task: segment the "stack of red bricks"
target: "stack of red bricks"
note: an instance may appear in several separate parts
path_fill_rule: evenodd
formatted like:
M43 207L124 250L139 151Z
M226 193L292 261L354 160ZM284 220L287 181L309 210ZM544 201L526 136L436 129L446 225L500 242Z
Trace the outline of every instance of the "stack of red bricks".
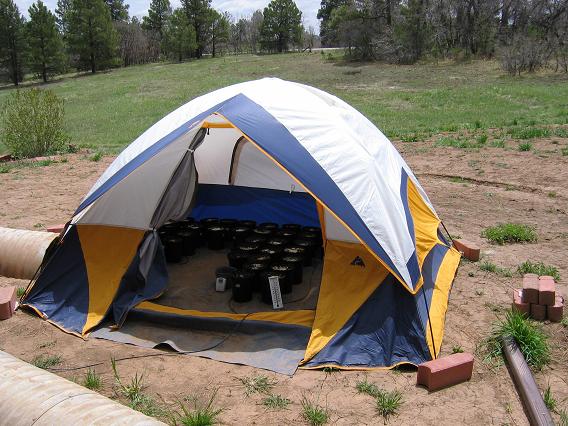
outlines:
M523 278L523 289L514 289L513 302L513 308L522 313L526 314L535 320L541 321L548 320L554 322L560 322L563 316L564 300L556 291L555 280L550 276L539 276L535 274L525 274Z

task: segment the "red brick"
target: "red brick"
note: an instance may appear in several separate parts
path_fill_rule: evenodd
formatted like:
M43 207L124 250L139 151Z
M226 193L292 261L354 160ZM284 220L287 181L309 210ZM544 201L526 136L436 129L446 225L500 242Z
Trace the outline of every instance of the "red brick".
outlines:
M535 304L531 304L530 307L530 317L535 320L539 321L543 321L546 319L547 307L544 305Z
M555 298L555 304L547 306L547 313L548 319L552 322L560 322L563 317L564 299L560 296L558 294Z
M535 274L525 274L523 277L523 287L522 300L524 303L539 304L539 277Z
M480 259L480 247L475 244L474 243L464 239L454 239L453 242L454 247L463 254L464 257L471 261L476 262Z
M8 287L0 287L0 320L10 319L15 309L16 301L16 288L12 286Z
M59 234L61 233L65 226L65 224L60 224L56 225L53 225L46 228L47 231Z
M516 310L521 313L525 314L528 316L530 313L530 305L531 304L522 302L522 294L523 290L521 289L515 289L513 292L513 300L512 309Z
M548 276L542 276L539 280L539 300L538 305L554 305L555 301L555 283L553 278Z
M474 359L472 354L466 353L458 353L444 357L418 365L417 384L427 387L429 391L433 391L469 380L472 376Z

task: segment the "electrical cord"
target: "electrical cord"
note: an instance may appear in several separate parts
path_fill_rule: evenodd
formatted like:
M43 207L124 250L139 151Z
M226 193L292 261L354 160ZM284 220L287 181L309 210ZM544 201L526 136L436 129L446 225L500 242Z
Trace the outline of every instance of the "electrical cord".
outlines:
M114 359L115 362L137 359L164 356L175 356L198 353L214 349L218 347L236 333L242 324L251 314L249 313L244 316L235 326L231 332L226 335L219 341L213 345L208 347L197 350L185 351L178 351L171 353L156 353L132 356ZM80 366L61 368L50 367L46 369L53 372L61 372L72 371L99 366L105 364L106 360L94 363Z

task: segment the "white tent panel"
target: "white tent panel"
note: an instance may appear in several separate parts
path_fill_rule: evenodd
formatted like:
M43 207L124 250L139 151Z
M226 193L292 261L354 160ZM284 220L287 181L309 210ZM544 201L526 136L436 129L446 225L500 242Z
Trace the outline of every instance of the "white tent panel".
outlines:
M195 160L196 166L199 176L199 183L206 184L214 184L227 185L228 183L232 153L236 142L241 137L241 133L237 130L233 128L211 128L208 132L204 140L195 152Z
M325 235L328 240L340 241L345 242L354 243L358 243L359 241L353 234L352 232L345 227L342 223L338 221L334 215L329 212L330 211L325 210L324 215L324 222Z
M142 229L148 229L150 222L158 204L177 166L199 128L195 128L185 134L134 171L104 194L94 203L90 207L74 218L74 223L87 224L101 224Z
M232 181L234 185L240 186L264 188L292 192L305 192L305 190L272 160L262 152L253 144L245 140L240 143L235 153Z

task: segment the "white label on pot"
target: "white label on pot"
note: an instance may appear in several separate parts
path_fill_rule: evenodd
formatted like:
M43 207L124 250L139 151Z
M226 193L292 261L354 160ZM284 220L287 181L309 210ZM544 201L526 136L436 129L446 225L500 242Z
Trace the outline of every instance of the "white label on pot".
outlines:
M283 309L283 303L280 289L279 278L276 276L272 276L268 278L272 299L273 305L273 309Z
M226 289L226 278L222 277L217 277L216 282L216 291L219 292L224 292Z

